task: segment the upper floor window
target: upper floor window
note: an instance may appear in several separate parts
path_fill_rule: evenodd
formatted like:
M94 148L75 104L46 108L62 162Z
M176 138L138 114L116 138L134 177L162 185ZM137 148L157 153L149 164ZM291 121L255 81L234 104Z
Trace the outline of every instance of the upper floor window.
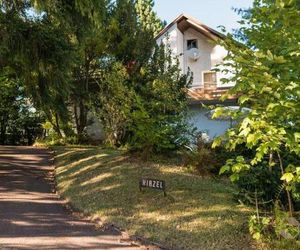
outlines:
M216 72L210 71L208 72L203 72L203 76L204 88L215 88L217 85L217 76Z
M193 48L198 48L198 44L197 39L190 39L192 40L187 40L187 49L189 50Z

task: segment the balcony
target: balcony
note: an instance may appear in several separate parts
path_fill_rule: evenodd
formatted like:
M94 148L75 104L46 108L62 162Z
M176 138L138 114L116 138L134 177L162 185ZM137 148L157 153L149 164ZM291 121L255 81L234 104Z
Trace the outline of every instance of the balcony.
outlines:
M189 100L191 104L202 103L214 103L221 102L220 100L221 96L225 94L230 88L231 87L217 87L216 84L212 83L213 84L205 84L205 87L193 88L192 88L188 90L188 94ZM236 101L237 97L233 96L231 96L230 98L229 96L229 101Z

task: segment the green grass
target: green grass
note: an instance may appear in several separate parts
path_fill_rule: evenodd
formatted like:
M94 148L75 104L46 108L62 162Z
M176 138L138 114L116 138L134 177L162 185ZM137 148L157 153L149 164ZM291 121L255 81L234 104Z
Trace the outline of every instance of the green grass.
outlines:
M183 168L170 164L149 163L132 160L122 151L99 149L92 147L82 148L70 147L55 147L56 176L59 191L76 209L100 218L105 222L115 224L133 235L138 235L163 244L173 249L254 249L254 244L249 235L247 224L248 218L251 211L247 208L237 204L232 198L233 186L228 182L186 173ZM154 190L147 190L141 193L138 187L140 177L150 177L166 180L168 197L164 197L162 192Z

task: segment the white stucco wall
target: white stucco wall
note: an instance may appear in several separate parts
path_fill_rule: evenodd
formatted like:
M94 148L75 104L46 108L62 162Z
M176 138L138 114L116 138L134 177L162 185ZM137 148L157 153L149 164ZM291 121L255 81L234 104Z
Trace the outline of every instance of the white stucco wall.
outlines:
M173 26L171 26L167 32L157 39L157 44L160 45L161 43L165 44L169 44L170 48L172 52L173 57L178 59L179 61L180 68L182 71L182 73L186 73L184 71L184 59L183 55L184 49L184 40L183 35L177 27L177 26L176 22Z
M184 32L183 40L184 46L184 56L183 54L184 60L184 73L188 72L188 67L193 73L193 82L192 86L195 87L199 87L203 86L202 79L202 72L211 70L212 66L211 59L211 54L215 46L212 42L211 40L204 36L202 34L191 28L190 28ZM200 52L200 58L196 61L192 59L189 58L187 54L187 41L193 39L197 39L198 44L198 48Z
M201 104L197 105L190 106L189 113L189 123L196 127L199 132L205 132L208 136L210 140L211 140L217 136L224 134L228 128L230 128L231 124L230 121L224 120L213 120L209 118L206 114L209 110L201 107L200 105Z
M163 35L157 39L157 44L160 45L161 43L165 44L169 44L170 48L172 52L173 56L178 56L178 41L181 39L178 39L178 32L180 32L177 28L177 24L175 24L169 28L168 32L167 32Z
M224 47L218 45L213 41L194 29L190 28L183 33L177 28L177 24L173 24L166 33L157 39L157 44L165 43L169 43L173 56L177 56L179 60L180 66L184 75L190 69L193 73L193 82L192 87L203 87L203 73L211 70L215 68L219 64L223 63L223 58L226 56L227 52ZM187 41L192 39L197 39L198 44L198 48L200 51L201 57L196 61L189 58L187 54ZM221 78L227 78L231 75L226 75L221 72L217 72L217 87L226 87L233 86L235 83L230 83L224 84L221 82Z
M183 54L184 50L184 36L178 28L177 30L177 59L178 57L180 67L182 71L182 73L186 73L183 71L184 67L184 58Z
M225 69L225 66L222 66L223 60L224 58L227 54L228 53L226 49L223 47L219 45L215 45L213 49L211 55L211 60L212 68L215 68L218 64L218 68L222 70L223 69ZM229 87L234 86L234 84L233 82L225 83L227 84L222 83L221 79L224 78L229 78L233 75L229 73L225 74L224 72L217 72L217 87Z

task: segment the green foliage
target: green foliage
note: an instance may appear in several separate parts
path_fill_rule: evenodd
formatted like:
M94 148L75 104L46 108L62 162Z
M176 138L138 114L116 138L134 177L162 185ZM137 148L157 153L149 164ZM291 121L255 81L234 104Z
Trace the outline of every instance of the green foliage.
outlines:
M140 24L143 29L143 30L148 31L152 34L154 35L158 34L158 32L162 30L163 26L162 21L157 17L155 12L153 12L154 2L154 0L137 0L135 5L137 14L138 14L138 19Z
M157 46L147 65L140 70L140 76L136 79L135 88L138 95L136 102L136 107L132 114L132 122L130 129L132 135L130 138L130 144L133 149L142 150L149 152L156 151L173 150L188 143L188 137L189 127L186 122L187 96L186 91L190 84L191 79L189 75L182 75L178 66L177 58L173 58L169 47Z
M254 206L258 201L260 209L271 209L274 205L275 201L280 200L284 203L287 202L283 192L282 184L280 178L281 172L279 171L269 169L266 162L265 162L253 167L249 171L240 173L239 178L236 182L238 188L238 192L236 194L236 198L246 204Z
M277 202L275 209L275 223L274 228L275 226L275 232L278 238L283 237L286 239L293 240L299 240L300 238L300 223L293 217L289 217L289 214L281 209Z
M253 238L261 243L263 249L299 249L299 238L300 232L299 223L295 217L289 217L288 213L283 211L276 202L274 216L264 216L254 215L249 218L249 230Z
M56 26L45 16L30 17L27 13L32 4L28 1L22 4L19 0L8 3L7 1L1 1L2 7L0 11L0 71L9 67L13 73L9 78L19 81L23 85L26 96L31 99L35 107L42 111L51 122L56 126L55 121L51 120L52 117L60 118L64 121L68 121L68 116L66 100L69 88L69 77L72 60L71 46L67 35L64 30ZM55 128L58 132L60 128Z
M108 64L104 70L101 81L99 85L99 90L98 94L95 98L94 102L95 110L97 115L100 119L104 127L106 133L106 137L108 144L116 146L120 146L124 141L124 137L126 136L127 128L135 96L134 92L131 88L127 86L129 77L126 69L121 63L117 62L112 62Z
M220 167L224 164L226 159L228 155L225 151L223 153L221 148L215 150L211 148L211 143L206 142L202 138L202 134L198 135L194 135L197 139L195 144L183 150L182 151L183 164L186 166L198 171L201 175L212 174L218 174ZM227 155L222 154L225 152Z
M235 159L230 159L221 171L233 171L232 180L238 180L241 173L249 170L267 160L270 168L280 168L282 179L286 185L288 190L292 189L294 184L298 181L297 165L284 164L283 154L295 154L299 160L300 150L298 134L300 125L300 84L299 80L300 70L298 66L300 61L300 52L298 44L300 37L300 11L298 1L292 0L256 0L252 9L243 14L243 26L237 34L237 38L245 43L241 44L229 37L223 44L229 53L226 59L226 72L230 71L234 75L223 82L236 82L236 86L227 94L242 94L239 103L241 110L232 113L232 117L236 120L237 126L229 130L223 138L227 150L233 150L239 145L244 145L248 148L256 151L255 156L239 156ZM247 115L241 115L243 107L251 108ZM220 144L222 140L217 140L215 145ZM291 211L291 202L288 203Z
M38 109L43 112L58 138L62 140L76 136L79 143L86 142L86 129L89 124L90 111L94 109L103 124L109 144L119 146L127 143L134 149L148 151L174 149L187 142L182 134L187 130L184 114L186 106L186 91L189 81L189 76L182 76L178 68L178 62L171 55L169 49L155 47L156 43L154 37L162 27L162 23L153 10L154 0L124 0L110 1L106 0L46 1L35 0L27 1L11 1L2 0L0 12L0 68L10 67L15 71L15 76L24 86L27 95ZM50 140L58 140L49 135Z
M41 135L42 131L40 124L43 118L32 106L29 99L25 98L23 89L18 82L11 79L12 72L7 69L0 73L0 77L0 144L12 144L10 145L24 144L29 145L33 144L34 140L37 136Z
M271 219L269 217L265 217L259 218L255 215L254 215L250 217L249 222L249 229L250 233L255 240L260 240L264 237L270 226Z
M186 90L189 84L189 77L181 75L177 64L173 62L170 51L166 51L164 47L157 47L153 55L145 66L141 68L139 74L131 75L127 68L122 63L107 59L103 61L102 66L103 71L99 83L99 93L94 100L94 105L98 116L102 122L106 132L107 140L110 145L119 146L127 143L132 150L138 150L147 153L155 151L173 150L188 142L185 133L188 132L188 127L185 121L185 114L187 101Z

